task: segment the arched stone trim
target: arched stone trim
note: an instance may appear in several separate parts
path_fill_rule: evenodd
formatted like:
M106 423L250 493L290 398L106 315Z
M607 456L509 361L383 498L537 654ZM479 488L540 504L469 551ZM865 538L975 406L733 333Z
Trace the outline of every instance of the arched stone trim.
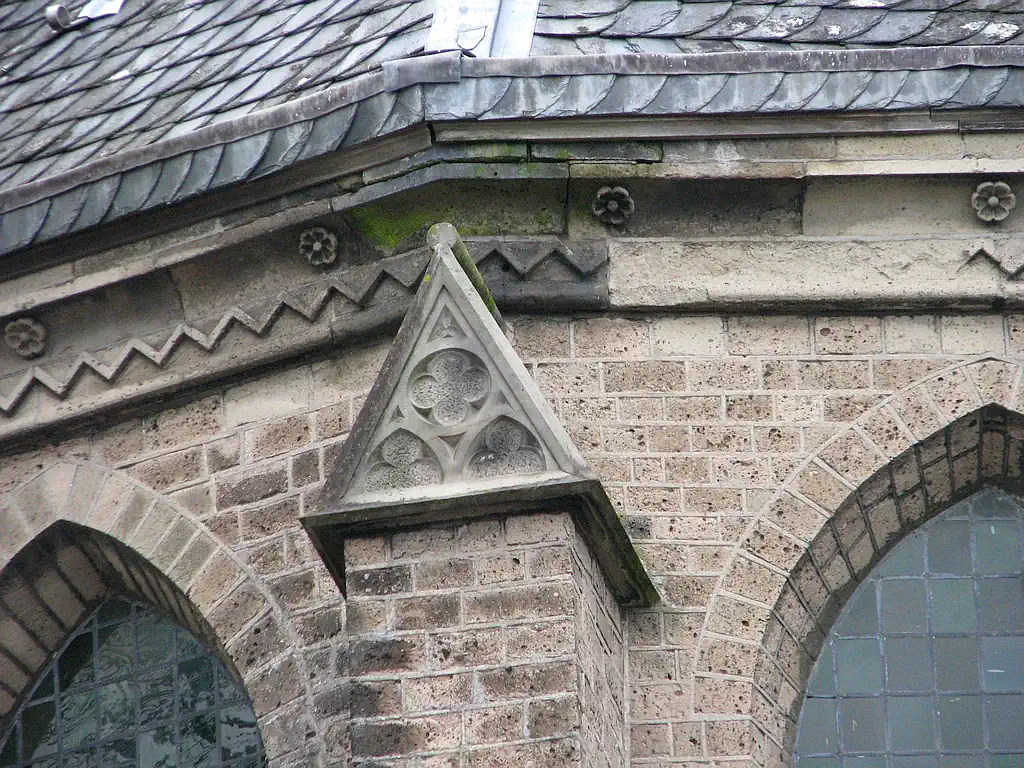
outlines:
M753 518L718 583L698 639L692 703L696 717L744 719L750 721L751 749L757 765L788 766L795 734L796 722L808 677L826 634L846 599L866 573L900 538L934 515L983 486L997 486L1013 492L1024 489L1024 422L1019 363L987 356L955 365L930 375L875 406L824 443L794 473Z
M7 717L21 693L76 624L89 615L89 608L117 591L141 599L170 614L210 647L221 652L230 669L238 675L253 703L270 766L319 765L324 754L322 735L313 711L313 696L305 657L296 651L303 645L268 589L232 551L197 520L164 497L122 473L83 462L63 460L49 466L0 497L0 629L0 681L8 669L14 675L0 691L0 717ZM36 647L29 664L11 666L16 647L27 648Z

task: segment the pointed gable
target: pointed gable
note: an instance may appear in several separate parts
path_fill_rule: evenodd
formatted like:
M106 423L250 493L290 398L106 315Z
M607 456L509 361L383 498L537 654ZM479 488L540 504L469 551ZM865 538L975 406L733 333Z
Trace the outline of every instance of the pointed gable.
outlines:
M589 469L505 336L492 300L455 229L445 224L432 227L429 237L434 252L415 299L350 434L326 487L326 509L303 520L340 585L344 585L341 543L345 537L494 515L556 508L573 510L580 530L620 600L629 603L649 603L656 594L597 477Z

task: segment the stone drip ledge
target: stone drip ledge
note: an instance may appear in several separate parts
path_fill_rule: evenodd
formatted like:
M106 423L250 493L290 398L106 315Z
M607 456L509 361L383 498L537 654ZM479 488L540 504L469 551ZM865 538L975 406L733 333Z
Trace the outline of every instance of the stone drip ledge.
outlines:
M816 311L914 311L1024 309L1024 279L1009 274L984 253L976 253L980 237L966 234L930 239L914 237L868 238L754 238L686 240L664 239L617 239L609 242L609 289L611 309L633 311L728 312L743 313ZM1024 237L1000 236L989 238L998 252L1024 252Z

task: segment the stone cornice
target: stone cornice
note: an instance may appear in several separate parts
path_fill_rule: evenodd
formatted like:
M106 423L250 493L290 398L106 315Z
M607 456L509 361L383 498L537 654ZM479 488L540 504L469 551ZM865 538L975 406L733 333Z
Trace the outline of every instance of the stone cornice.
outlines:
M272 178L290 168L420 125L462 120L488 121L568 117L693 115L726 117L737 114L810 114L840 112L971 109L1019 106L1024 99L1021 82L1024 52L1020 46L954 47L834 51L763 51L692 55L639 55L542 57L519 59L460 59L457 54L440 54L390 62L382 69L314 95L129 152L121 153L0 193L1 253L6 253L133 214L170 205L243 182Z

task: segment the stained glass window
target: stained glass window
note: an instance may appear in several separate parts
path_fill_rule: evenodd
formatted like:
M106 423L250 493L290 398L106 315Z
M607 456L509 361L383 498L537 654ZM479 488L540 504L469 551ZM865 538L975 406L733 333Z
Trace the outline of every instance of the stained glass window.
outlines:
M1021 768L1024 764L1024 524L1024 510L1013 499L997 491L985 490L947 510L898 544L851 596L831 632L812 672L795 742L798 768Z
M220 661L188 632L144 605L113 598L103 603L66 643L42 673L5 736L0 749L0 768L263 768L263 748L253 709L245 694Z

